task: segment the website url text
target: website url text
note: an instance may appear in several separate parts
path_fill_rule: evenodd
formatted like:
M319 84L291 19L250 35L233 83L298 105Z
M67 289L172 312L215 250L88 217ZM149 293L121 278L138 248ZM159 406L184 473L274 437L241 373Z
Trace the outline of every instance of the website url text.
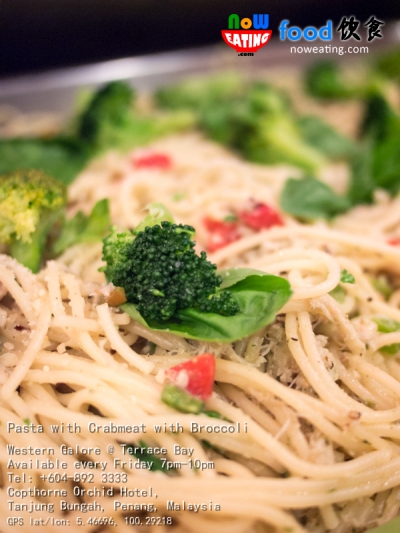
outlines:
M326 45L324 46L293 46L289 49L291 53L330 53L334 54L343 55L347 53L352 54L369 54L369 46L353 46L345 48L346 47L338 46Z

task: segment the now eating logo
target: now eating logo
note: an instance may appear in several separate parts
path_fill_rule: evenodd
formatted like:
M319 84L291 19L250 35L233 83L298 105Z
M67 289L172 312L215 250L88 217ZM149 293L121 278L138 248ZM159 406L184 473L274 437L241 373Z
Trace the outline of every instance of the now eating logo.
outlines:
M222 36L226 44L238 52L255 52L268 43L272 35L272 30L268 30L269 22L269 14L253 14L252 19L248 18L242 18L241 20L237 14L231 14L228 18L228 30L221 30Z

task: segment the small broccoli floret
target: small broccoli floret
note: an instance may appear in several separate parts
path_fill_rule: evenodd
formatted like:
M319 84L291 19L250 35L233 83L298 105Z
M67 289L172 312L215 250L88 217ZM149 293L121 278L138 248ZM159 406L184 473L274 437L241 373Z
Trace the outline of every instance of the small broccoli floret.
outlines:
M9 246L11 255L34 272L38 271L48 235L53 226L63 215L66 202L66 188L63 184L40 171L34 170L22 170L0 176L0 242Z
M215 294L222 280L216 273L216 266L208 261L204 251L199 256L195 253L193 240L194 229L187 225L177 225L167 221L162 222L137 232L122 231L116 227L104 241L103 258L107 263L104 271L108 280L124 289L128 301L135 304L139 312L146 320L165 321L171 318L181 309L196 308L206 312L212 312L229 316L238 312L240 307L228 291Z
M338 99L351 97L351 93L348 87L344 83L341 77L338 66L333 61L322 61L314 64L307 70L305 81L308 92L313 96L320 98L336 98Z

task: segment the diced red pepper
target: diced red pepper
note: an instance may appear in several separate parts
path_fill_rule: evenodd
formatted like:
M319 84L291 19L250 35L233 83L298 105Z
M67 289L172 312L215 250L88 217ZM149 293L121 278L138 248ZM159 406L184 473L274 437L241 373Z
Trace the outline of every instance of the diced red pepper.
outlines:
M213 388L215 371L215 359L213 355L209 353L203 353L183 363L177 365L167 370L166 374L169 380L189 393L204 400L211 396Z
M388 239L387 243L391 245L396 246L400 245L400 237L394 237L389 239Z
M209 236L207 246L208 251L213 252L239 239L240 235L237 222L217 220L207 217L202 221L209 233Z
M145 168L149 168L166 170L172 167L172 163L171 159L168 155L161 153L151 153L135 157L132 157L131 161L133 166L138 169Z
M252 209L246 211L242 211L239 215L241 221L248 226L256 230L267 229L273 226L283 226L284 222L280 214L276 210L269 206L263 203L256 203Z

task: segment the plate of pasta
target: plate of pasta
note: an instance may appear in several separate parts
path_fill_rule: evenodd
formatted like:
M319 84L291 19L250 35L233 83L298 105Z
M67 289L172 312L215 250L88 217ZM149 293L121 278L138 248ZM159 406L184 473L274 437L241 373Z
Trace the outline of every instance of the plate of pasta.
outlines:
M400 480L400 127L398 50L376 57L355 76L331 61L311 65L290 93L283 83L227 72L222 75L189 78L157 88L150 96L119 80L81 94L69 119L18 129L12 111L2 113L0 148L0 388L0 531L44 531L131 532L222 533L393 533L399 529Z

